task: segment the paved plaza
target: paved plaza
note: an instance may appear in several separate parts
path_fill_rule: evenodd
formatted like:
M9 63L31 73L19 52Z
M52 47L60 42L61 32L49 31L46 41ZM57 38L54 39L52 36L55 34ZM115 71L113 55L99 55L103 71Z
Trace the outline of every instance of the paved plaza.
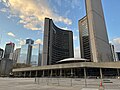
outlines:
M90 79L88 80L87 78L87 88L85 88L85 81L84 79L80 79L76 78L78 79L64 78L39 78L38 80L38 77L35 81L35 78L0 78L0 90L99 90L99 84L101 80L97 79ZM109 81L109 84L108 82L105 84L104 85L105 89L103 90L120 90L120 80L116 79L113 79ZM106 81L108 81L107 79Z

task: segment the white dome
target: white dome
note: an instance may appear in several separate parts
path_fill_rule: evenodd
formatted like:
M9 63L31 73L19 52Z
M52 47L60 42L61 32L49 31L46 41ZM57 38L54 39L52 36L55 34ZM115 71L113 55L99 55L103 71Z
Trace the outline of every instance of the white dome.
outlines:
M72 62L78 61L82 62L89 61L88 59L78 58L66 58L68 59L64 59L57 62L58 63L65 62L69 62L72 61L70 62L74 61Z

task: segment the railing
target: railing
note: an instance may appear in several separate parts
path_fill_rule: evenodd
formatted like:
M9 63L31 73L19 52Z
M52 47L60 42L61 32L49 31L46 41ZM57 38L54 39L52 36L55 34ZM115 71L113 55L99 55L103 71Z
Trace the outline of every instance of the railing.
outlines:
M120 81L119 83L120 80L118 79L103 79L105 80L97 79L86 79L86 84L88 85L85 85L85 79L77 78L35 78L35 82L36 84L45 85L50 85L54 86L52 85L59 86L69 86L67 87L72 86L82 87L85 88L83 87L98 88L102 88L100 87L105 88L101 90L104 90L109 88L114 90L115 89L120 90Z

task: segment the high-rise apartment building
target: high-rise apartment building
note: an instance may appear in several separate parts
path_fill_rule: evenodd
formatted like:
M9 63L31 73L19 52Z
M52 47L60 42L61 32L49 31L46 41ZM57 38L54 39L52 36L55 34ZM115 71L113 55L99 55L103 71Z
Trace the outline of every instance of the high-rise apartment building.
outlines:
M88 47L90 46L90 51L91 51L89 55L91 55L91 61L96 62L108 62L113 61L111 50L109 43L107 32L105 23L103 11L102 7L101 0L85 0L86 8L87 15L86 19L87 17L88 26L89 40L88 40L90 45L88 45ZM85 46L84 52L83 52L85 55L86 50L85 50L87 46Z
M74 57L73 46L73 35L72 31L66 30L61 29L56 26L53 22L52 19L46 18L45 17L44 30L44 35L43 50L43 54L42 65L47 65L56 64L57 61L68 58L72 58Z
M15 44L11 42L9 43L7 43L5 49L4 58L8 58L13 57L10 55L13 55Z

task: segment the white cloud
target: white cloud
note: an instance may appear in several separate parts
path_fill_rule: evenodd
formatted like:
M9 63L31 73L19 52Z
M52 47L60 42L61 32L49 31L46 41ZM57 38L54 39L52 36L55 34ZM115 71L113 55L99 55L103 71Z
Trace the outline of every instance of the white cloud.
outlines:
M43 41L41 39L37 39L35 42L35 44L42 44L43 46Z
M115 51L120 51L120 37L118 38L116 38L111 41L114 46L115 44Z
M2 8L1 7L0 12L7 12L7 9L6 8Z
M16 36L11 32L8 32L7 35L14 37Z
M113 38L113 43L118 44L120 44L120 38L115 38L114 40Z
M19 44L20 46L25 45L26 40L19 40Z
M78 37L74 35L73 38L74 42L75 41L79 38Z
M43 24L45 16L46 17L51 18L56 22L62 22L66 24L71 25L72 23L73 22L69 19L62 16L57 15L51 8L48 3L47 0L3 0L4 4L5 6L6 4L6 9L9 13L13 15L17 15L20 19L19 23L22 24L23 24L24 28L25 28L33 30L42 30L43 28Z

